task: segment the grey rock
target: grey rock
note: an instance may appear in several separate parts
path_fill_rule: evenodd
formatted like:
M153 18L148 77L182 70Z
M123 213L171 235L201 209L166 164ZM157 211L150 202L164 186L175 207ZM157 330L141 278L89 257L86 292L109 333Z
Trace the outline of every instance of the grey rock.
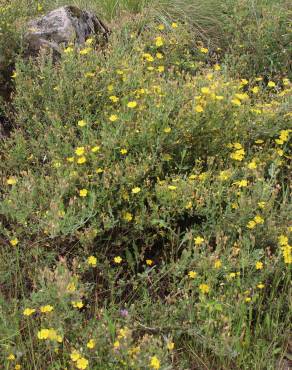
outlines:
M110 32L107 26L91 12L84 10L84 11L74 6L64 6L50 12L43 16L33 20L28 23L28 29L24 38L25 44L25 56L28 57L38 55L41 49L49 49L55 57L59 56L62 48L72 42L78 46L82 46L89 37L93 35L100 36L100 42L107 41Z

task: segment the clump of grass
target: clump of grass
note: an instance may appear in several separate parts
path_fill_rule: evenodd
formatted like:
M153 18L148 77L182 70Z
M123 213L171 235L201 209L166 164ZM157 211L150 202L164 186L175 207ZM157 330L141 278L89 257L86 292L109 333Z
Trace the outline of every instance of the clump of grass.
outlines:
M279 76L287 74L291 77L291 20L292 10L291 3L284 0L279 2L267 1L258 1L252 2L247 0L242 2L235 2L231 7L232 10L226 13L227 17L224 27L226 37L229 47L226 55L226 59L233 73L239 73L239 71L246 76L262 76L266 78L272 75Z

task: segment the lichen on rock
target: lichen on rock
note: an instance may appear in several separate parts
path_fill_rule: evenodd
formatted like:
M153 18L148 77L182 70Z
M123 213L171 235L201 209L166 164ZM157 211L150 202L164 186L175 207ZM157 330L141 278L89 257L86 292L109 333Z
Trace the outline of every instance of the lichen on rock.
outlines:
M28 23L27 31L25 35L25 55L28 57L38 55L41 49L50 49L55 57L60 55L62 47L65 46L71 42L78 46L82 46L90 36L96 35L99 36L106 41L110 32L108 28L96 15L89 11L80 9L74 6L64 6L50 12L43 16L33 20Z

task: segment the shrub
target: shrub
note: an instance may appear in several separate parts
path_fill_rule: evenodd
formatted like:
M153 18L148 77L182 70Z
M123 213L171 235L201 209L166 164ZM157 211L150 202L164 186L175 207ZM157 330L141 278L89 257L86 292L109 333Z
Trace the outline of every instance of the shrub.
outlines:
M46 368L143 369L188 368L192 366L225 369L275 368L278 359L284 356L289 333L289 310L291 251L288 240L291 236L290 159L291 83L287 76L267 81L262 78L233 78L226 65L219 65L217 57L202 41L194 40L188 25L173 21L163 26L154 19L142 33L138 19L122 25L119 34L114 33L107 48L103 51L95 50L94 40L89 40L81 51L71 46L65 49L59 62L53 65L48 56L42 56L36 61L17 60L13 101L14 129L9 138L1 142L1 242L0 257L1 311L1 361L8 366L21 365L25 368Z

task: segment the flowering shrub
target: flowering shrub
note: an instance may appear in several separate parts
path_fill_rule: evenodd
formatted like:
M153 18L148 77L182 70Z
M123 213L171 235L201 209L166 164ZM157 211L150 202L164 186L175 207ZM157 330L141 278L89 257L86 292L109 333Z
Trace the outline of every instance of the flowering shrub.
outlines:
M258 75L231 77L227 65L220 63L220 55L213 52L207 44L193 38L187 24L172 19L167 25L154 20L140 33L140 19L120 26L119 34L113 33L108 47L101 53L90 38L81 50L71 45L64 48L60 62L54 65L44 56L35 61L18 60L13 76L15 87L13 99L14 131L1 144L1 185L0 314L3 319L0 358L7 368L46 368L99 369L184 369L205 364L208 368L273 369L278 359L284 356L289 333L289 297L291 266L290 180L291 164L291 83L288 76L264 78Z

